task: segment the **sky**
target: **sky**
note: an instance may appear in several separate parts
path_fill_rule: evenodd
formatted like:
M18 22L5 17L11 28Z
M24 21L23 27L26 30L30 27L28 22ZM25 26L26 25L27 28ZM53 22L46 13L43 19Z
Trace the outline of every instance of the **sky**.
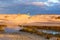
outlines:
M16 14L14 13L18 14L16 13L23 13L21 14L25 13L27 14L28 13L33 14L31 15L36 14L60 14L60 0L0 0L0 13L5 14L3 13L10 14Z

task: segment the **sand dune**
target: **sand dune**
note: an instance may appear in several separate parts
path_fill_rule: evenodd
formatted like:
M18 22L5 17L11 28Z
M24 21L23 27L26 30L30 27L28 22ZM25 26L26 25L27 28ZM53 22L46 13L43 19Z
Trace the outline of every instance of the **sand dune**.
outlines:
M60 17L59 19L60 15L35 15L31 16L26 14L0 14L0 22L5 22L7 24L12 24L10 25L15 24L13 25L23 24L35 22L60 22Z

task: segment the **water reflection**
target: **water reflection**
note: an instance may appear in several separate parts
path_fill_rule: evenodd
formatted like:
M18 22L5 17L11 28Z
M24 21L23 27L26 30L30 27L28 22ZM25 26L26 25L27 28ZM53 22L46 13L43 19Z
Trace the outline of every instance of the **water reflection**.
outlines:
M6 32L12 33L15 32L20 32L18 31L23 29L23 28L18 26L17 27L11 28L6 27L4 30Z
M56 35L54 34L60 34L60 32L49 30L43 30L41 29L37 31L45 33L50 34Z
M9 28L7 27L4 29L6 33L7 32L11 33L16 32L20 32L18 31L23 29L23 27L20 27L18 26L14 28ZM48 33L46 34L51 34L55 35L56 34L60 34L60 32L51 30L48 30L38 29L39 32Z

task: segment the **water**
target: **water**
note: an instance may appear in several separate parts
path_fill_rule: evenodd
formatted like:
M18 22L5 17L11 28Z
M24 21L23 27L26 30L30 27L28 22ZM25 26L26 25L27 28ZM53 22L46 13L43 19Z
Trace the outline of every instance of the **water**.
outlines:
M56 35L56 34L60 34L60 32L55 31L51 30L48 30L38 29L39 32L43 32L44 33Z
M11 33L16 32L20 32L18 31L23 29L23 27L16 26L18 27L10 28L7 27L3 30L6 32Z

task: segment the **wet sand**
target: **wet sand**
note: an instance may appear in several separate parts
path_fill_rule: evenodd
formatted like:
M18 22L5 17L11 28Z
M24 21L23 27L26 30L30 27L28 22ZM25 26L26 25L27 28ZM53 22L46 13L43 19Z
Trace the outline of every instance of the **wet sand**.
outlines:
M18 33L0 33L0 40L48 40L46 38L39 36L38 35L25 32L22 32Z
M0 33L0 40L57 40L57 38L55 37L49 38L51 39L46 39L45 37L34 34L29 33L25 32L19 32L17 33ZM59 40L60 40L60 38L58 39Z

